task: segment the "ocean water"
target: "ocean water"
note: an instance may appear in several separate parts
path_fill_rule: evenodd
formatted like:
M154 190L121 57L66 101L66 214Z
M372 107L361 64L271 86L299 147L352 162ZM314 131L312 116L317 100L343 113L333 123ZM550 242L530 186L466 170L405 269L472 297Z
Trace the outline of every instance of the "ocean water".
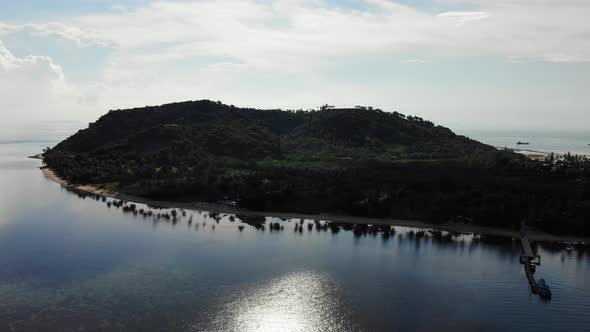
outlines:
M571 132L549 130L545 131L517 130L457 130L458 134L464 135L484 143L498 147L506 147L516 149L529 150L531 154L536 151L548 153L566 154L567 153L590 156L590 131L585 132L577 131L569 131ZM531 143L528 145L517 145L518 141ZM526 150L522 153L528 153Z
M344 230L337 233L306 228L312 220L304 220L302 232L293 230L300 221L269 218L264 232L223 214L218 220L205 211L188 211L176 221L125 213L101 201L70 192L44 177L38 169L39 161L25 158L51 144L33 142L0 145L0 327L1 331L404 331L590 331L590 248L578 245L572 252L566 252L561 244L534 242L534 248L543 258L535 276L545 278L553 290L553 299L546 301L530 293L523 267L519 263L520 243L514 239L481 237L470 234L445 234L438 236L425 230L397 227L395 236L356 235ZM270 232L269 222L279 223L284 229Z

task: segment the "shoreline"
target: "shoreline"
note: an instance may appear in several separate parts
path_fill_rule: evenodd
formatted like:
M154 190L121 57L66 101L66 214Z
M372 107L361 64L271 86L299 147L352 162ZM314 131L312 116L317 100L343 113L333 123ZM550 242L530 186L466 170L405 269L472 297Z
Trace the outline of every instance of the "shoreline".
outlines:
M328 214L312 214L281 212L274 212L254 211L215 203L197 202L179 202L156 200L106 190L93 185L73 185L60 178L49 167L39 167L44 175L49 179L69 190L137 203L159 208L174 208L231 214L235 214L292 219L305 219L312 220L319 219L337 223L387 225L404 227L429 228L453 232L472 233L513 238L519 238L520 234L518 230L505 229L487 226L453 223L435 224L414 220L383 218L384 219ZM590 243L590 238L570 236L555 235L529 229L528 236L531 240L554 242L580 242Z

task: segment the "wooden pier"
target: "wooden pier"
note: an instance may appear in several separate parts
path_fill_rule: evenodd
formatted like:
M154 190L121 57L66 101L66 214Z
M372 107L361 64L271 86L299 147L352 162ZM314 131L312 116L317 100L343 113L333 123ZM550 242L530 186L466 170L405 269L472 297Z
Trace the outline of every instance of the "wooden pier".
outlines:
M540 265L540 260L541 256L537 254L534 253L531 246L527 235L525 231L521 232L521 242L523 249L524 253L522 254L521 255L521 261L525 261L527 260L533 264L538 265Z
M536 281L533 276L534 272L536 268L534 266L541 265L540 259L540 255L534 253L530 244L526 231L526 227L523 225L520 238L524 253L520 257L520 262L524 265L525 273L527 277L532 292L536 294L540 293L539 287Z

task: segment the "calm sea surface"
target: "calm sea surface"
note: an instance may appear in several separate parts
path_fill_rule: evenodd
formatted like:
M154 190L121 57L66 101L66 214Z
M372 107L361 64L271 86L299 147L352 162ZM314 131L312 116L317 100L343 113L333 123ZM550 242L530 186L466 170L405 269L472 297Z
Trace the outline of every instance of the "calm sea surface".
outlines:
M51 143L0 144L0 331L420 331L590 331L590 250L580 246L568 254L561 245L538 243L534 247L542 256L542 265L537 269L536 278L544 277L552 288L553 299L545 301L530 293L523 269L519 262L520 243L509 239L478 238L471 235L417 236L415 229L396 227L396 235L386 239L379 235L355 236L352 232L308 231L306 219L302 233L293 231L298 220L267 220L281 223L283 231L263 231L224 216L217 222L205 212L191 211L175 223L123 212L91 198L83 199L45 178L38 169L39 161L24 158Z
M590 131L584 132L543 131L519 130L465 130L456 132L477 140L481 142L499 147L506 147L514 149L522 149L542 152L564 154L568 153L590 156ZM527 145L517 145L518 141L530 143Z

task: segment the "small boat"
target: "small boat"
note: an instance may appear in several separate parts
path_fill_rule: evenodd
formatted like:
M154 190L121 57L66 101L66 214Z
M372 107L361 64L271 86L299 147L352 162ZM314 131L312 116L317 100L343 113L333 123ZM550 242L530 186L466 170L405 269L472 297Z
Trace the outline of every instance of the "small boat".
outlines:
M518 140L517 145L528 145L531 143L527 142L523 142L519 141Z
M546 283L544 279L540 279L537 281L537 285L539 290L539 295L544 298L551 298L551 291L549 287Z

